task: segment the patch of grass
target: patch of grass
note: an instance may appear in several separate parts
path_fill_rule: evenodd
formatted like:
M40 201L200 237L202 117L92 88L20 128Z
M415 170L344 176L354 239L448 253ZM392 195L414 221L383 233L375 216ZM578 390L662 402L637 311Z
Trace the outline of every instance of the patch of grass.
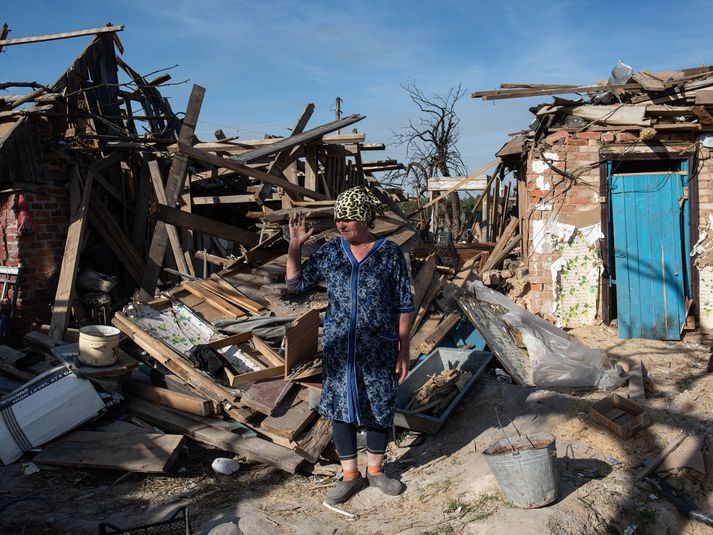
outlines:
M475 522L487 518L496 512L505 502L499 494L484 494L468 504L467 513L463 519L466 522Z
M444 480L431 483L425 487L423 491L419 496L419 501L423 503L429 500L434 496L438 494L444 493L451 486L451 482L448 478Z
M447 515L448 514L456 512L459 508L463 511L467 511L470 507L468 503L457 499L450 499L446 504L444 511Z

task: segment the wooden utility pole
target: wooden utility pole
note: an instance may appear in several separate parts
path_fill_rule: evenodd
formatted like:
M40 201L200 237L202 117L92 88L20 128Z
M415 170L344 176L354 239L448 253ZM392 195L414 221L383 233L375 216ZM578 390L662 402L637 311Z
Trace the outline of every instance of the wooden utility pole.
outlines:
M336 120L340 120L341 118L341 103L344 101L338 95L336 98L336 104L335 108L336 116ZM341 134L341 129L337 130L337 134Z

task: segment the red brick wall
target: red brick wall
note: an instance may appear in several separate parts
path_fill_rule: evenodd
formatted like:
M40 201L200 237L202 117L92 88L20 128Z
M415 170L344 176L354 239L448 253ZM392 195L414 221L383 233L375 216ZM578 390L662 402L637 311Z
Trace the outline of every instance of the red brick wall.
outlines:
M553 300L552 263L560 257L557 251L535 252L534 234L539 221L544 222L550 218L567 223L578 213L588 212L594 215L600 209L599 192L601 178L598 162L605 157L602 151L617 153L627 151L642 153L652 153L653 149L643 143L632 144L638 137L628 132L584 132L578 133L556 132L551 134L533 151L529 152L525 177L529 205L525 214L530 214L529 235L529 273L531 289L528 299L531 311L547 316L552 312ZM693 150L694 134L687 133L657 135L656 139L672 151ZM702 215L713 212L713 194L709 195L713 174L701 173L699 177L701 217L699 223L705 223L707 218ZM575 183L543 165L539 148L555 160L554 165L562 170L575 173L578 177Z
M51 307L56 289L56 285L62 260L69 218L68 188L48 185L37 185L38 192L23 191L22 194L29 210L31 230L19 231L18 226L18 201L21 193L13 193L0 198L0 220L3 242L0 246L0 264L13 267L21 264L22 268L14 320L11 334L18 334L26 330L33 321L48 323L51 315Z

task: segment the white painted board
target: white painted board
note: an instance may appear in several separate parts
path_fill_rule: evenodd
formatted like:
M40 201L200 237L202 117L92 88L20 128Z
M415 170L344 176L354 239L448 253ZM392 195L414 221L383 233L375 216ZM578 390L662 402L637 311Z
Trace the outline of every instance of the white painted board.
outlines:
M0 401L0 460L4 464L12 463L26 451L39 446L75 428L99 414L106 406L90 381L77 377L67 366L60 366L42 374L8 395Z
M459 182L467 177L459 177L437 177L429 178L427 182L427 191L445 191L454 187ZM487 176L483 175L478 176L465 182L457 188L457 191L481 191L485 189L487 182Z

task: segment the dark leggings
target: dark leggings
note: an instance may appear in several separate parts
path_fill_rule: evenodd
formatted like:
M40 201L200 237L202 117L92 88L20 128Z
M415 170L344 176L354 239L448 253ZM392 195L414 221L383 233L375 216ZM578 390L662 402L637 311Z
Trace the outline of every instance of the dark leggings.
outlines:
M357 458L356 425L334 420L332 425L333 429L333 438L340 460L346 460ZM385 453L388 440L389 432L389 428L373 428L367 427L366 439L367 445L367 452L379 455Z

